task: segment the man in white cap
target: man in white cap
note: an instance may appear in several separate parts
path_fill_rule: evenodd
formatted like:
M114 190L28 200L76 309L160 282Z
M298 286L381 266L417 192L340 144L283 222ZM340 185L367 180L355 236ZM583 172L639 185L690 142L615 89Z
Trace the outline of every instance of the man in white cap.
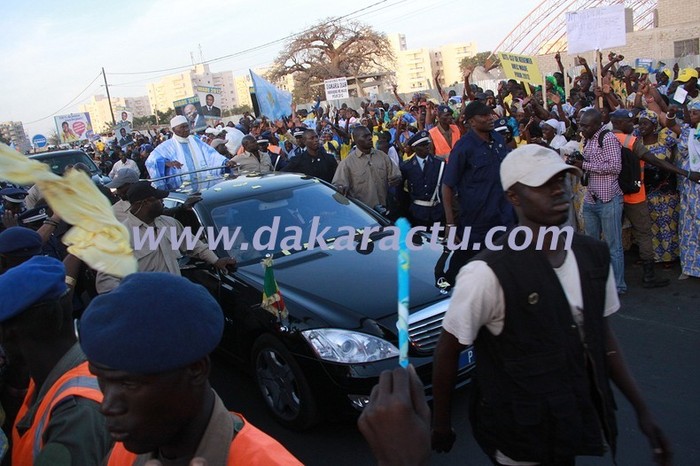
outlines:
M564 179L567 172L581 173L579 169L564 163L556 152L538 145L527 145L511 152L501 163L500 176L505 195L517 213L519 226L507 233L461 269L436 349L433 377L434 412L432 444L437 451L449 452L455 439L450 416L451 395L454 387L460 352L468 345L474 344L479 358L474 379L475 391L470 416L475 439L496 465L574 465L576 456L602 456L609 447L614 457L616 441L615 404L609 382L613 382L633 406L641 430L648 438L657 464L670 464L671 453L670 444L655 422L627 367L607 318L620 308L607 245L597 239L572 233L573 239L557 228L567 220L571 198Z
M174 190L180 187L184 181L190 181L193 192L205 187L207 183L202 183L201 180L215 176L227 163L231 164L227 158L219 153L213 148L190 134L190 127L186 116L178 115L169 122L174 134L172 139L167 140L155 148L146 161L146 167L151 178L162 178L168 176L171 177L155 182L158 188ZM194 172L195 170L200 172L184 176L176 176L181 173ZM204 170L211 167L210 171Z

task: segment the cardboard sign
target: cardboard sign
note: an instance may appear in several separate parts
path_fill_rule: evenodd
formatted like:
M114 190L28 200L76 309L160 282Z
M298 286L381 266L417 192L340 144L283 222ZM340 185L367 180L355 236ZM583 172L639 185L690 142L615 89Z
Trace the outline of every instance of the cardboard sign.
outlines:
M597 50L609 49L626 45L626 21L624 4L620 3L607 7L587 9L566 13L568 53L574 54Z
M334 100L345 99L349 98L349 95L347 82L347 78L343 77L344 78L337 78L325 80L324 84L326 96L326 100Z
M522 81L536 85L541 84L543 78L534 57L500 52L498 55L507 78Z

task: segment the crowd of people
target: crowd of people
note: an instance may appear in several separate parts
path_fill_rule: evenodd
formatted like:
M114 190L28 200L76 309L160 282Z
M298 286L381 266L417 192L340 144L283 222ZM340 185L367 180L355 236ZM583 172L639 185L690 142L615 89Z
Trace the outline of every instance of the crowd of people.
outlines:
M627 288L624 272L624 228L628 222L643 268L643 288L668 286L656 272L680 259L681 279L700 278L700 102L697 69L675 67L654 72L623 65L624 57L611 53L598 78L582 58L580 75L570 78L556 56L561 71L548 78L544 89L514 80L501 82L494 92L471 84L466 71L463 96L439 88L440 100L417 92L407 103L394 91L395 102L365 101L358 108L313 106L277 120L247 114L239 121L195 131L186 116L175 116L166 130L129 135L95 147L95 160L112 180L105 191L116 217L128 227L183 227L161 203L170 189L190 192L186 210L223 174L283 172L302 173L333 184L338 191L393 219L404 215L416 226L442 225L449 241L485 242L494 228L572 226L577 233L570 252L553 238L549 251L485 251L469 248L453 250L445 279L454 292L435 355L433 422L419 380L412 368L383 373L358 424L381 464L423 464L431 450L450 451L455 435L451 428L450 402L459 354L469 344L479 352L473 418L475 438L496 465L570 465L577 455L600 455L615 448L616 429L609 381L613 381L634 407L657 462L670 465L671 449L629 373L607 318L618 310ZM249 424L241 414L228 412L208 383L209 355L221 337L222 313L205 290L178 277L177 256L193 254L225 272L235 266L235 259L218 257L200 242L188 251L163 244L156 251L137 251L138 272L121 280L90 269L60 243L69 226L48 207L41 193L7 185L1 192L3 209L0 231L0 292L5 298L0 305L3 345L10 358L2 399L13 464L98 464L103 457L112 466L154 459L167 464L186 464L194 457L204 457L212 464L297 464L297 460L275 441ZM182 304L177 310L152 295L153 288ZM397 451L397 434L415 440ZM80 316L79 342L70 322ZM93 298L89 305L76 298L85 292ZM41 311L51 318L33 319Z

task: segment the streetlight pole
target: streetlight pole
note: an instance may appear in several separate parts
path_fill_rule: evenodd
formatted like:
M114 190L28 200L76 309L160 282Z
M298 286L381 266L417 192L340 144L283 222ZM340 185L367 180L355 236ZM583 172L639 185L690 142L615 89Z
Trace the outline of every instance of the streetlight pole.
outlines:
M105 71L103 66L102 68L102 72L103 76L108 100L110 111L112 118L113 126L116 131L116 121L113 110L111 100L110 94Z

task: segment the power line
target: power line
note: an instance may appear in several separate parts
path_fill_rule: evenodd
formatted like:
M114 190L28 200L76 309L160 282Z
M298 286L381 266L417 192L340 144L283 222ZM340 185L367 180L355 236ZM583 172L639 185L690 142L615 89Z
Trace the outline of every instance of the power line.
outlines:
M201 62L201 64L208 64L239 56L262 49L307 33L320 26L314 25L304 30L257 46L239 51L226 55ZM375 3L338 17L329 20L323 23L323 25L328 25L364 11L375 8L389 1L390 0L381 0ZM149 74L186 69L192 67L192 64L163 69L137 72L110 72L109 75L130 75ZM406 0L401 0L399 3Z
M26 124L32 124L52 117L71 105L77 100L79 99L81 95L85 93L102 75L101 71L80 93L65 105L59 109L47 116L42 118L25 123Z

